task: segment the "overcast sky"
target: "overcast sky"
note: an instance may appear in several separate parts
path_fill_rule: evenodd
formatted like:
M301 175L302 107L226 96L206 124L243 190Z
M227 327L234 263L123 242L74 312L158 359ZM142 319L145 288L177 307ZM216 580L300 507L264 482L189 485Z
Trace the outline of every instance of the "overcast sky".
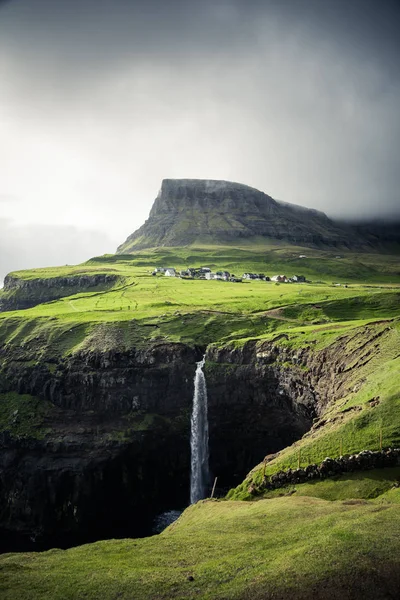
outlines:
M71 263L105 252L111 252L146 219L163 178L201 178L228 179L251 185L278 199L316 208L334 217L370 217L399 215L400 161L400 0L27 0L0 1L0 277L15 268Z

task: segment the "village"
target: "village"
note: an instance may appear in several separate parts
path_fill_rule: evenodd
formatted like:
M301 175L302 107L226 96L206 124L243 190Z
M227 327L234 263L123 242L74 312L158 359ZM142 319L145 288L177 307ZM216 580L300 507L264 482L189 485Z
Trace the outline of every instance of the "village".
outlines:
M227 271L220 271L212 272L210 268L206 267L193 268L189 268L179 271L172 267L156 267L152 273L153 276L161 275L169 277L178 277L184 279L217 280L239 283L250 280L254 280L269 281L279 283L306 283L306 278L302 275L293 275L292 277L288 277L285 275L275 275L270 277L262 273L257 274L248 272L239 277L234 274Z

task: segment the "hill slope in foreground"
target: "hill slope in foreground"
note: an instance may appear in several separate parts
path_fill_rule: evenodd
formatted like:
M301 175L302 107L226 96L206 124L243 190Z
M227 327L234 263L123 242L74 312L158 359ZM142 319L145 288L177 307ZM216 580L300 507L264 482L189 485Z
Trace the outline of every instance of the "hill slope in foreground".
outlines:
M174 248L95 258L79 266L12 273L0 300L7 311L0 313L0 525L4 550L28 548L65 547L97 539L137 536L157 512L187 506L190 464L189 434L195 364L204 354L209 406L211 472L219 477L219 499L191 505L164 533L153 537L101 541L66 550L4 554L0 557L0 596L5 599L146 598L264 598L395 598L400 594L399 567L399 465L396 458L387 466L355 463L351 471L328 471L327 476L302 483L300 473L330 457L384 449L379 459L386 465L386 449L400 447L399 388L400 295L399 258L390 255L340 253L290 246ZM203 265L240 274L247 271L306 275L308 283L206 281L150 275L155 266L198 267ZM273 478L291 469L295 476L283 485L269 485Z

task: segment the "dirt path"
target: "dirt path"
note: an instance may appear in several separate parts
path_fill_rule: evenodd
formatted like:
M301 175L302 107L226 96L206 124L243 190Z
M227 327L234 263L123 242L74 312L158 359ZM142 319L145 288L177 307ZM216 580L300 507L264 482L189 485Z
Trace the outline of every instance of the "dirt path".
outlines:
M302 324L296 319L286 317L282 314L284 307L280 307L280 308L271 309L262 313L264 315L270 318L272 318L283 321L290 322L294 322L299 323L300 326Z

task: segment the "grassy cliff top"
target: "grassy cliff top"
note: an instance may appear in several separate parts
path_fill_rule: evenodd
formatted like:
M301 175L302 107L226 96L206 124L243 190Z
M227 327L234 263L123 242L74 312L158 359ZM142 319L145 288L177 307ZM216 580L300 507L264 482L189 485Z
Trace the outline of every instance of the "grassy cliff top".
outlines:
M400 260L398 256L373 254L338 254L283 245L265 246L244 244L239 248L230 246L149 250L130 255L112 255L96 257L81 265L20 271L11 274L15 280L30 282L29 288L13 287L0 293L0 298L17 300L21 297L37 305L32 308L0 313L0 339L5 343L27 341L44 333L46 338L53 332L53 338L63 337L62 346L70 349L78 345L95 329L102 325L104 331L117 330L127 346L144 342L162 340L201 344L266 335L279 329L392 317L400 314ZM151 276L153 269L159 266L181 268L207 266L213 270L226 270L240 277L245 272L263 273L269 276L276 274L304 275L309 283L278 284L262 281L249 281L241 283L170 278L160 274ZM79 277L99 274L118 275L113 282L93 288L79 287ZM76 278L76 287L63 287L59 278Z
M161 534L150 538L99 542L64 551L56 549L42 553L4 555L0 557L0 595L5 600L74 600L78 598L97 599L186 599L190 598L242 600L247 599L298 599L309 600L317 598L369 599L397 597L399 589L400 521L400 489L393 488L396 473L389 473L381 477L376 491L377 478L368 474L354 477L348 482L346 499L329 500L306 496L293 496L248 503L228 501L203 501L188 508L178 520Z

